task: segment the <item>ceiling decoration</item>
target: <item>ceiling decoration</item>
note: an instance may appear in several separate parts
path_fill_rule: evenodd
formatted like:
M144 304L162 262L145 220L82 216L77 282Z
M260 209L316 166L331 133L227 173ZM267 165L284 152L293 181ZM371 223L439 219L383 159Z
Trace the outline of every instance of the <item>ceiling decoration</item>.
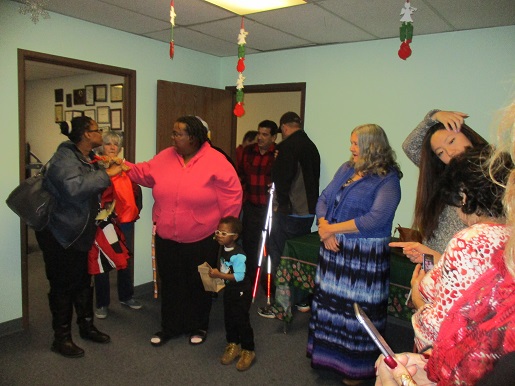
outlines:
M399 38L399 11L406 0L307 0L305 4L252 14L245 16L245 28L252 33L247 40L246 55L281 50L384 39ZM45 10L170 44L170 0L51 0L44 8ZM175 0L176 23L173 34L174 45L220 57L237 56L234 44L234 31L239 29L241 16L203 0ZM515 0L413 0L417 9L415 32L417 37L432 34L511 25L515 25ZM53 23L50 19L44 23ZM18 3L26 4L23 0Z

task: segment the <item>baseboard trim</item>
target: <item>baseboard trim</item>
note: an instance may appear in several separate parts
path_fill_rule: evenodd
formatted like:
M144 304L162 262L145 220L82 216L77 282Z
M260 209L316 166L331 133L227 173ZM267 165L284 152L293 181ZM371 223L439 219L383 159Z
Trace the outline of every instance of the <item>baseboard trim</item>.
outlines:
M136 297L141 296L143 296L154 293L154 282L152 281L150 282L144 283L140 285L134 287L134 293Z
M0 324L0 336L10 335L11 334L23 331L23 327L22 318L18 318L12 320L1 323Z

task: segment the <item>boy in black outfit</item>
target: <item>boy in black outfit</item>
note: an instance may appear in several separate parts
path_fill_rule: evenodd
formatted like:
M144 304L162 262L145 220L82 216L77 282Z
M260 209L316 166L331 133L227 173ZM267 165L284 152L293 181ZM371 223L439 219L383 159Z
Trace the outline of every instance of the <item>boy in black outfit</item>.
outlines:
M221 219L215 234L216 240L220 244L219 263L220 269L214 268L210 270L209 276L213 278L220 278L224 280L226 285L224 291L224 318L226 333L227 345L221 360L222 364L229 365L239 356L241 356L235 367L240 371L249 369L255 357L254 346L254 336L250 321L249 312L252 301L252 284L249 276L246 272L246 257L242 247L235 243L242 231L241 221L237 217L229 216Z

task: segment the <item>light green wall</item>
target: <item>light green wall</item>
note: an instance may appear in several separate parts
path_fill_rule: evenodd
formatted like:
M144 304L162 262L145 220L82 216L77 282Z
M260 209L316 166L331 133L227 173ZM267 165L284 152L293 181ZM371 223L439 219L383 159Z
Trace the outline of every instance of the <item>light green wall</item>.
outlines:
M321 189L325 188L340 165L349 158L349 143L350 131L359 124L376 123L384 128L397 155L405 176L402 180L402 199L394 222L407 226L411 225L418 170L402 152L401 145L406 136L422 119L429 110L435 108L463 111L469 114L468 124L489 139L493 114L513 96L515 73L515 26L422 36L416 36L411 44L413 55L404 62L396 56L401 41L394 39L309 48L250 55L246 56L245 85L273 83L306 82L306 98L305 129L320 150L322 167ZM222 84L234 84L236 76L236 58L223 58L222 63ZM252 31L248 30L247 44L252 43ZM270 118L279 121L280 116Z
M6 145L0 155L3 168L0 196L5 198L18 183L19 174L18 165L19 154L18 147L17 52L18 48L132 69L137 71L136 156L137 161L147 160L155 154L156 133L156 102L157 80L161 79L223 89L220 76L220 58L177 47L174 60L169 60L168 45L163 43L52 13L49 20L42 19L34 26L29 17L18 14L19 3L0 0L0 101L0 108L2 140ZM19 219L0 199L0 206L0 298L0 323L22 317ZM152 281L150 257L151 218L152 198L149 189L144 189L144 209L141 218L136 225L135 255L140 257L135 262L135 285Z
M403 198L396 220L405 225L410 223L417 172L401 152L400 144L410 130L430 108L437 107L464 111L471 114L470 125L488 137L491 114L508 100L515 76L515 27L500 28L415 37L412 46L414 53L405 63L396 57L399 43L396 39L294 50L247 56L245 73L247 85L254 84L296 82L307 82L306 129L319 148L322 156L322 187L326 185L339 165L348 157L348 136L351 129L364 122L377 122L385 128L402 164L405 177L402 182ZM161 79L217 88L234 85L236 58L218 58L177 47L174 61L169 60L167 44L51 13L51 18L34 25L28 16L18 14L19 3L0 0L0 115L2 119L2 139L7 145L0 154L0 160L4 166L0 196L5 198L18 182L18 158L17 48L133 69L137 71L137 137L136 157L139 162L150 158L155 154L156 100L156 82ZM21 275L19 241L19 220L0 199L0 251L0 323L21 318ZM136 260L135 283L140 284L151 281L150 258L151 194L144 188L144 211L136 226L136 255L142 257Z

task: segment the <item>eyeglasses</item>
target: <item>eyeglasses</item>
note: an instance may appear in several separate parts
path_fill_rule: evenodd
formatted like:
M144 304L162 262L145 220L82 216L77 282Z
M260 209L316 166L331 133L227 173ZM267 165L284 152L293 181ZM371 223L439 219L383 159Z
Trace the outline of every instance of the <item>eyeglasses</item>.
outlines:
M216 236L220 236L225 237L231 235L239 235L236 233L231 233L229 232L216 230L215 233Z
M184 136L189 136L189 134L180 132L173 131L171 135L174 138L180 138Z
M96 130L86 130L89 132L97 132L101 133L104 131L102 130L104 129L100 128Z

